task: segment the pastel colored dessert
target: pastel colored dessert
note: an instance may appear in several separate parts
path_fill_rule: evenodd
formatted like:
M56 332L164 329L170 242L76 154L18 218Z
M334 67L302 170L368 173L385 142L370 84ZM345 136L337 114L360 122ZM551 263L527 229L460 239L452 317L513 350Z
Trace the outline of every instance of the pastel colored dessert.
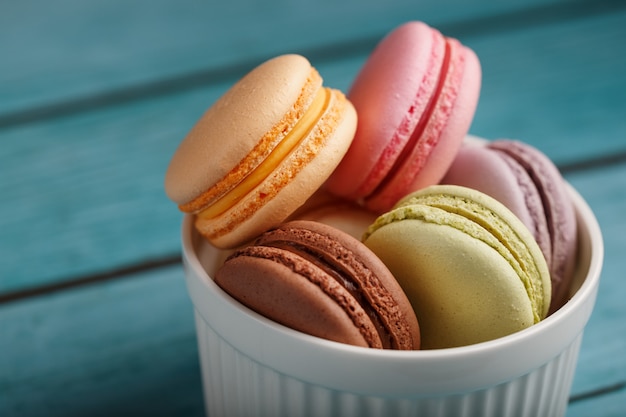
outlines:
M196 214L195 226L202 235L217 247L230 248L241 245L281 222L310 197L323 183L339 163L352 141L356 127L356 114L354 108L340 91L322 86L322 78L304 57L297 55L283 55L263 63L247 74L209 108L180 144L169 165L165 179L166 194L185 212Z
M236 251L215 274L215 282L235 299L260 314L281 324L308 334L335 341L358 346L407 350L418 349L420 344L419 327L410 303L394 278L381 261L358 240L343 232L330 226L311 221L292 221L284 224L263 234L251 245Z
M420 324L422 349L448 348L473 344L505 336L529 327L546 317L551 297L551 286L548 268L542 253L531 233L517 217L501 203L483 193L466 187L447 185L435 185L423 189L405 197L390 211L380 216L364 235L364 243L384 262L403 288L413 307Z
M439 182L452 162L470 126L478 101L481 79L481 68L475 53L453 38L445 37L438 31L420 22L410 22L400 26L385 37L376 47L358 74L348 94L359 115L357 131L353 142L347 154L326 184L327 189L339 196L364 203L370 209L380 213L392 207L398 199L410 192Z
M565 182L556 166L545 154L530 145L518 141L508 140L498 140L489 143L469 144L462 147L442 183L466 186L483 192L495 198L512 210L532 232L548 263L552 282L552 297L550 313L558 309L567 301L570 284L574 274L577 249L577 226L573 204L567 192Z
M336 228L360 240L363 233L372 222L376 219L377 215L353 202L341 199L320 190L291 216L287 220L307 220L314 221L326 224Z

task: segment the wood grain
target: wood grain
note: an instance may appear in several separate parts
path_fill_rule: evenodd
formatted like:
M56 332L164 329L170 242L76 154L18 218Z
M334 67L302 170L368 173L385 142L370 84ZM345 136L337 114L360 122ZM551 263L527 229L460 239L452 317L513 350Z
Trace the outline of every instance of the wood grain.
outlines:
M558 164L594 210L605 237L605 263L596 307L585 332L567 416L622 416L626 398L626 306L623 302L626 237L626 99L626 54L621 53L626 35L626 3L618 0L586 1L571 0L484 2L402 0L386 3L369 0L302 2L215 2L154 0L56 1L28 0L3 4L0 18L0 306L0 416L155 415L204 415L192 310L178 262L180 214L162 191L163 174L174 149L203 111L241 75L261 60L283 52L300 52L309 56L330 86L346 90L372 47L390 29L408 19L423 19L475 49L483 66L483 86L471 132L488 138L519 138L540 148Z

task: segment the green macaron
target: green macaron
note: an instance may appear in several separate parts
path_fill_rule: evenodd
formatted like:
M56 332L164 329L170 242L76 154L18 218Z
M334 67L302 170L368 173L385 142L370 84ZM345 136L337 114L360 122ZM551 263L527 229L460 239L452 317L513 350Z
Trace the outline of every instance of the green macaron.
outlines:
M384 262L398 281L410 300L420 324L423 349L446 348L473 344L508 335L531 326L546 317L551 299L550 277L545 259L533 236L523 223L504 205L483 193L466 187L436 185L417 191L400 200L392 210L380 216L368 229L363 238L364 243Z

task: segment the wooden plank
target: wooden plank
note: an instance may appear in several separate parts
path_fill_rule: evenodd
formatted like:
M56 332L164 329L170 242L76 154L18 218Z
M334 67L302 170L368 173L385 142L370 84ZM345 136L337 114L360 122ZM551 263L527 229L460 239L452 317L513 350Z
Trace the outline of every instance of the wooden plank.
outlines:
M0 415L5 417L145 415L200 416L203 412L201 385L192 308L183 279L182 266L166 268L157 273L86 287L52 296L0 306L0 343L2 350L0 357Z
M621 74L626 74L626 54L615 54L626 37L626 13L622 12L588 19L582 19L506 33L496 41L493 36L478 36L469 38L466 43L475 49L481 60L484 78L479 106L472 127L473 131L491 138L506 136L521 139L541 148L558 163L565 163L587 157L624 152L626 144L626 114L623 97L626 93L626 79Z
M143 260L168 256L179 251L179 225L181 217L175 205L168 201L163 190L163 178L168 161L178 143L203 110L221 91L209 88L136 106L111 108L96 113L15 129L2 135L1 143L8 144L0 155L0 190L10 204L0 204L0 277L0 292L109 269Z
M0 131L0 141L4 144L0 157L0 192L7 203L0 205L0 293L17 290L177 253L180 214L163 194L162 181L168 160L180 140L204 110L228 85L220 84L183 92ZM617 39L626 39L626 12L573 21L560 27L540 26L530 30L504 32L500 35L475 33L465 41L475 47L482 60L485 73L482 95L472 132L491 138L501 136L515 137L537 145L556 161L566 162L596 155L612 155L626 150L624 141L626 104L621 98L626 96L626 56L615 53ZM315 63L329 85L346 89L366 57L362 55ZM593 140L601 128L602 140ZM554 49L544 43L559 46Z
M573 389L575 393L587 392L599 388L598 382L602 381L607 386L626 384L626 358L624 354L626 347L626 305L623 301L626 285L623 277L626 266L623 250L626 246L626 219L622 216L626 211L626 196L623 191L626 187L626 165L608 167L591 172L567 175L568 179L582 194L596 215L603 233L605 249L605 259L596 306L584 335L577 372Z
M437 26L502 14L504 20L513 12L536 8L535 19L544 11L551 16L562 14L553 10L550 5L573 7L565 0L544 0L497 2L473 2L470 8L462 0L424 1L398 0L392 5L372 0L367 1L319 2L313 7L307 2L215 2L148 0L82 2L75 0L62 0L54 3L38 0L5 3L0 18L0 56L5 57L0 74L0 114L7 113L62 101L72 97L81 97L180 75L228 66L240 61L257 62L269 56L290 51L301 51L380 36L399 23L412 18L423 19ZM575 2L574 7L580 7L585 2Z
M0 343L3 353L0 357L0 416L124 415L128 414L200 416L202 412L201 392L191 304L185 291L181 268L177 266L151 273L85 287L57 294L0 306ZM605 168L591 175L569 176L572 182L591 203L604 230L607 258L595 311L586 330L572 392L578 397L623 381L626 374L625 341L626 307L622 301L625 285L621 272L626 268L626 258L622 257L624 223L626 166ZM626 395L623 389L575 401L568 411L568 416L615 416Z

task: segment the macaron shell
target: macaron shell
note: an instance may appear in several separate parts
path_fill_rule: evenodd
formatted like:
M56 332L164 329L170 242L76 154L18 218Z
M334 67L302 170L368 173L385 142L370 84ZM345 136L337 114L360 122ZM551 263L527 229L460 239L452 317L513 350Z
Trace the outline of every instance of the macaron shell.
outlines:
M311 72L311 66L307 59L298 55L284 55L266 61L251 71L234 85L207 110L181 143L170 163L165 178L165 187L167 195L178 204L188 203L216 183L253 150L261 138L276 125L277 125L296 103Z
M330 226L340 230L348 234L356 239L360 239L367 228L375 219L376 215L371 212L355 206L351 204L346 203L331 207L324 208L314 212L310 212L299 218L302 220L313 220Z
M372 222L373 223L377 216L376 214L352 202L337 197L322 190L320 190L301 207L288 218L289 221L294 220L306 220L319 222L333 227L342 231L359 240Z
M216 246L222 248L231 248L249 241L268 229L281 223L319 189L340 161L349 147L356 129L357 116L354 108L338 90L332 90L331 104L326 114L306 138L302 140L300 146L285 159L265 180L227 211L216 217L208 219L198 217L195 224L199 231L204 235Z
M508 166L517 180L518 189L523 196L528 214L528 222L523 221L534 236L543 253L548 265L552 265L552 241L549 229L549 222L541 194L535 182L531 176L518 161L505 153L501 153L501 157Z
M327 292L334 292L338 298L346 291L338 285L325 291L302 275L283 265L268 259L245 256L228 260L216 275L216 283L223 289L243 304L262 315L286 326L302 332L327 339L363 347L367 347L369 344L347 314ZM321 280L325 279L322 271L317 271ZM344 294L344 299L350 299ZM352 307L358 310L358 305Z
M508 140L499 140L490 143L490 147L506 153L522 165L529 173L542 196L543 203L551 239L551 259L549 267L552 280L553 294L550 312L554 312L566 302L569 292L569 287L574 274L577 251L577 224L573 204L566 190L564 180L554 163L544 154L537 149L531 146L518 141Z
M414 220L407 220L383 226L367 238L364 243L376 253L392 272L405 291L412 304L420 325L423 349L447 348L477 343L510 334L533 324L532 307L523 285L514 270L494 249L455 228Z
M475 189L489 195L505 205L525 224L534 236L549 265L551 256L551 244L546 219L540 194L531 178L521 166L501 152L491 149L483 144L464 144L441 182L443 184L459 185Z
M426 107L429 98L427 93L417 94L420 89L430 91L435 85L442 56L441 53L433 55L433 45L438 36L428 26L420 22L410 22L399 27L386 36L376 47L358 74L348 94L349 99L355 106L359 115L359 124L355 140L348 153L327 184L329 191L353 199L358 198L363 192L359 190L381 158L388 162L389 169L394 158L385 154L397 155L409 138L422 110ZM414 106L414 112L408 111ZM398 130L404 125L404 131Z
M524 224L530 224L533 220L529 212L523 195L519 192L517 178L511 171L508 164L496 153L485 146L475 145L463 145L459 151L453 163L442 180L441 184L461 185L481 191L495 198L506 206L517 215Z
M478 102L482 77L479 60L472 50L451 39L449 42L456 58L452 60L449 75L441 95L421 137L408 160L394 176L389 179L381 190L367 199L366 205L373 211L381 212L387 210L406 194L440 182L456 156L470 127Z

